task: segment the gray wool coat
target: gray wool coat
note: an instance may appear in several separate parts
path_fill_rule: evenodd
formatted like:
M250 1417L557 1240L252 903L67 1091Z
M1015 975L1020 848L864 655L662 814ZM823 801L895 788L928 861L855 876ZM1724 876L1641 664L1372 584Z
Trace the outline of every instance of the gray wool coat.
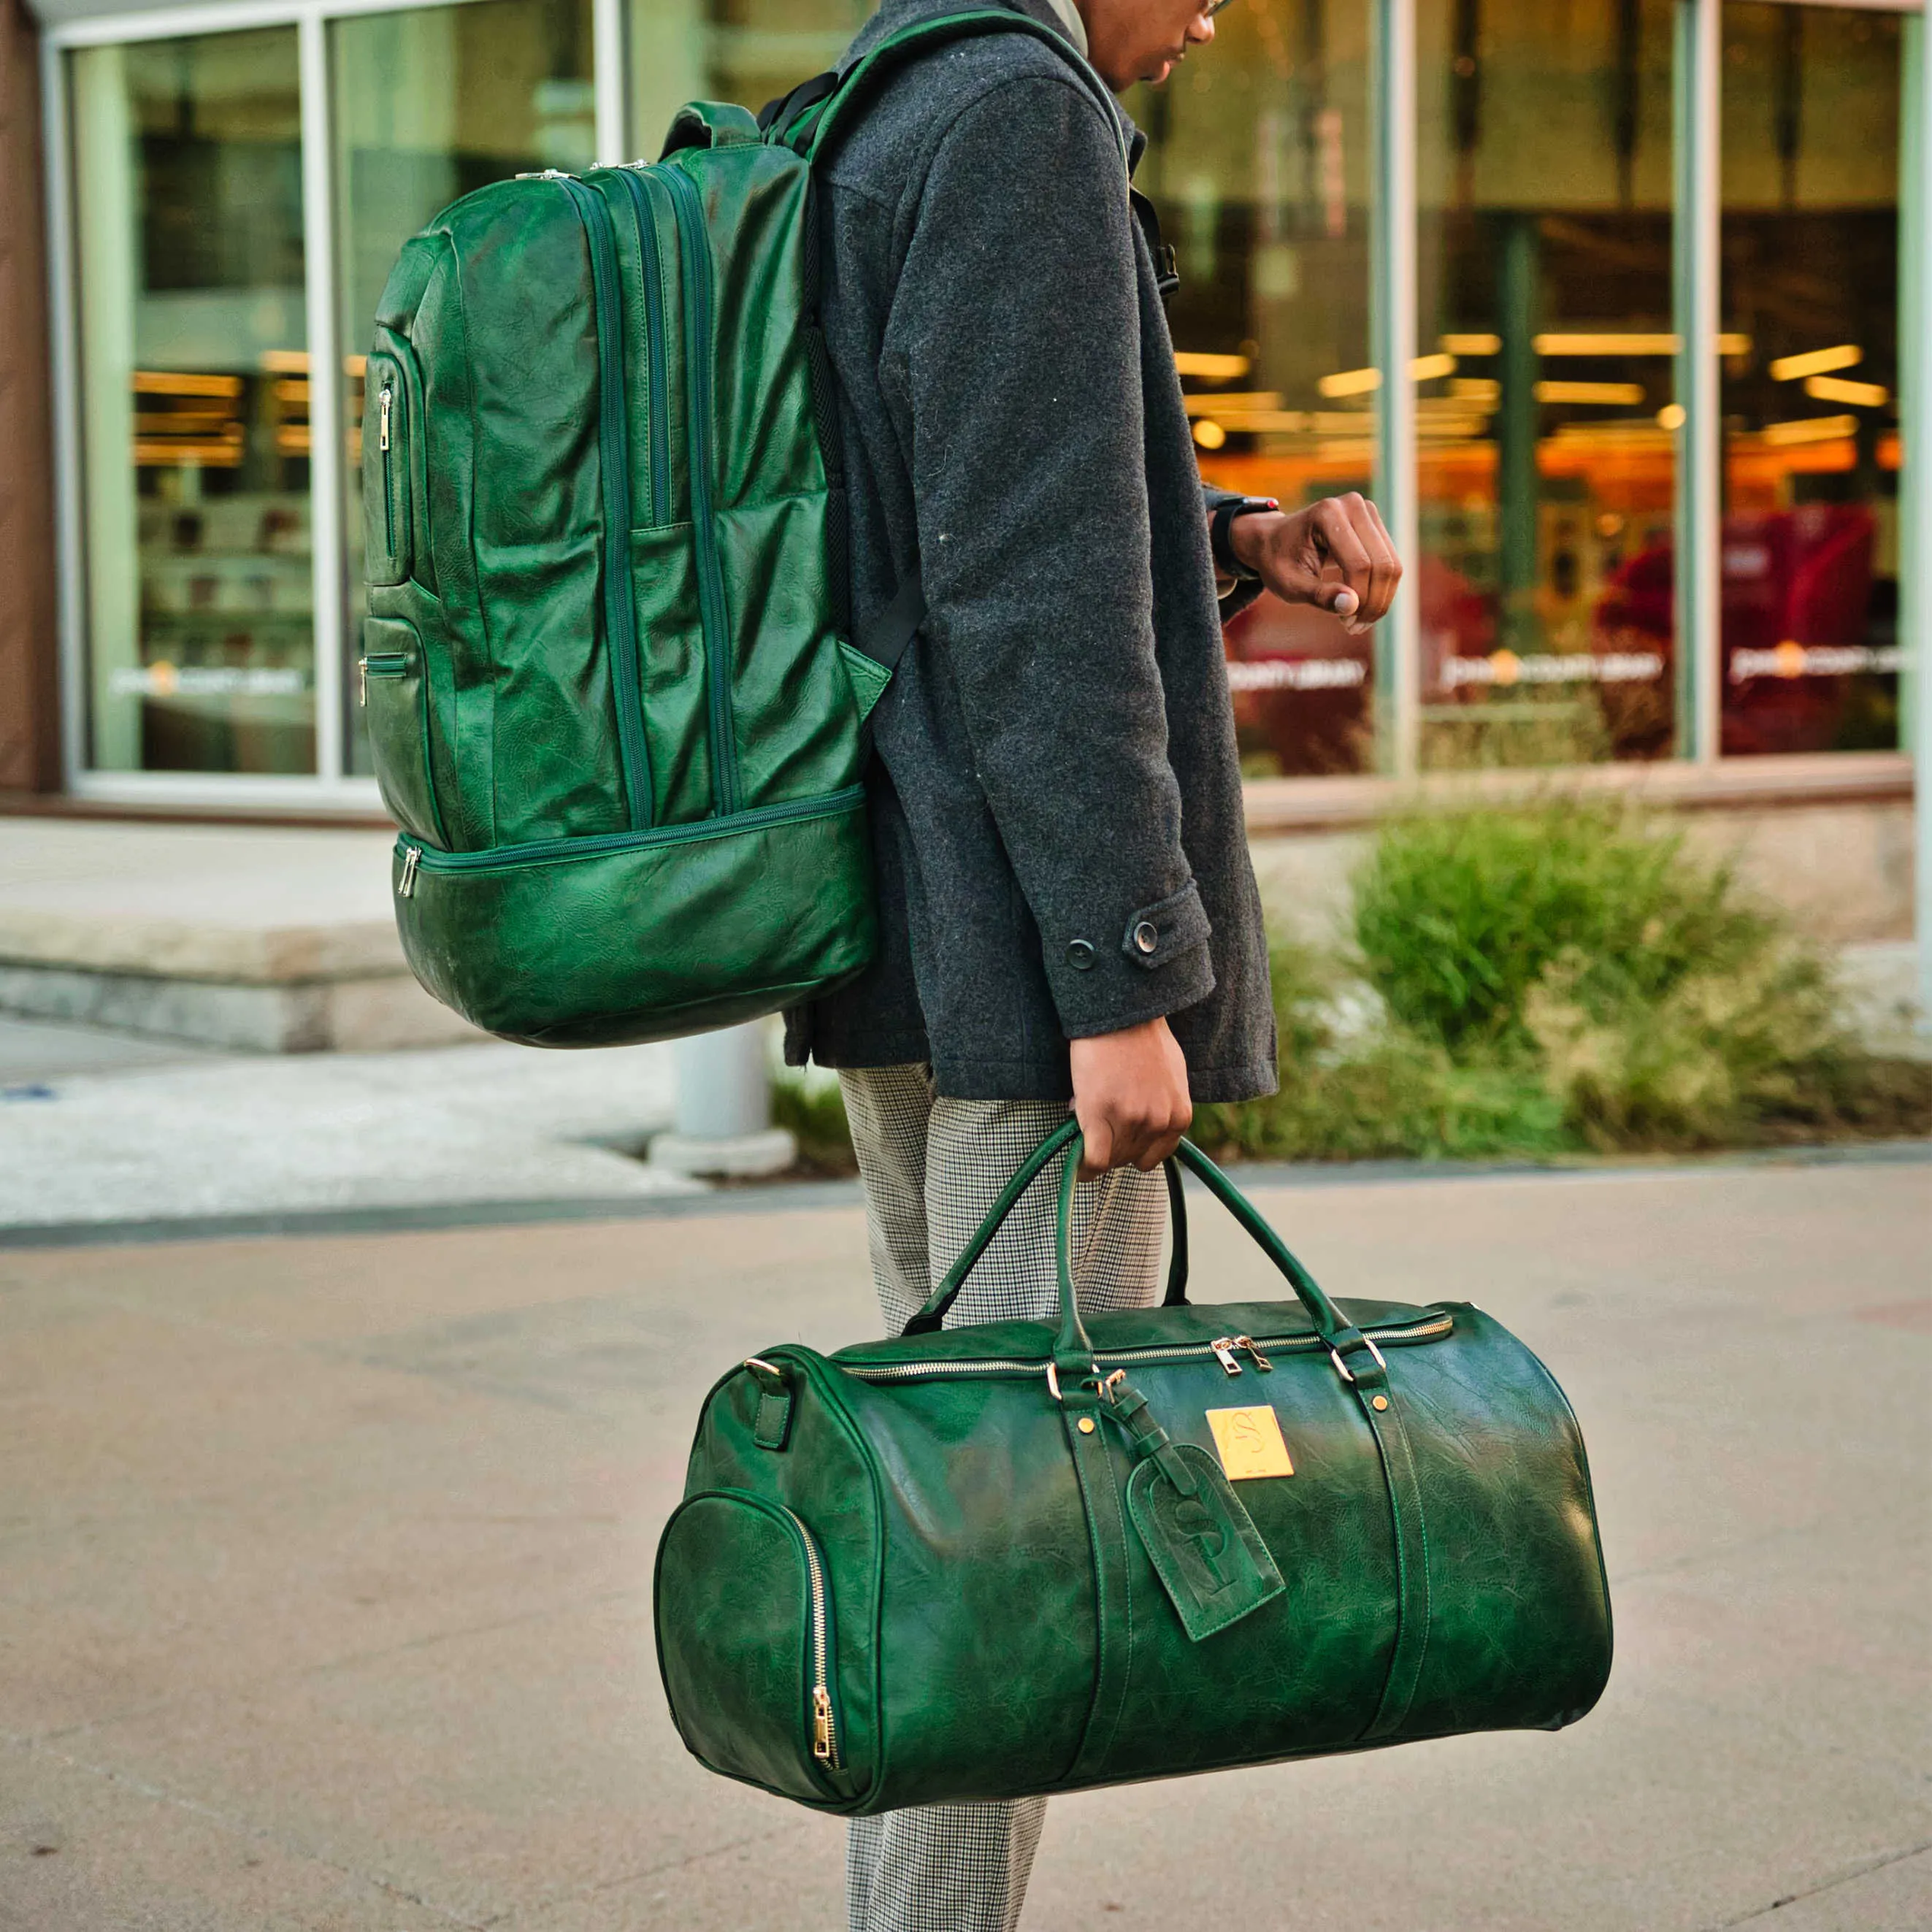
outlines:
M1058 51L1018 32L957 42L921 57L891 79L822 172L825 328L839 398L849 494L853 622L862 632L911 568L921 571L929 614L878 710L869 788L883 930L879 957L859 980L788 1016L787 1058L847 1068L929 1061L940 1094L966 1099L1070 1098L1069 1042L1166 1016L1184 1052L1197 1101L1234 1100L1274 1090L1276 1049L1263 921L1250 862L1204 499L1150 250L1129 209L1120 146L1137 162L1144 140L1117 108L1117 126ZM899 23L957 8L958 0L888 0L844 56L848 64ZM1046 0L1004 0L1050 26Z

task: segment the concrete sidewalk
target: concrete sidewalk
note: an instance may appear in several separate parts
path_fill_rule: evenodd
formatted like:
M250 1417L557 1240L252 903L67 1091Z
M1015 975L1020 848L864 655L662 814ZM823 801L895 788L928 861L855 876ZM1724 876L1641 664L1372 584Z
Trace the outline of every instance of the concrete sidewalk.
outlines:
M697 1186L628 1156L673 1121L674 1086L672 1051L663 1046L550 1054L496 1042L382 1054L226 1054L75 1028L0 1020L0 1232L32 1227L516 1202L610 1202L699 1191Z
M750 1348L791 1336L827 1346L875 1332L859 1214L840 1208L510 1230L0 1255L0 1924L11 1932L830 1932L839 1924L841 1828L702 1772L670 1729L651 1657L650 1568L704 1388ZM1479 1300L1538 1349L1570 1392L1590 1442L1618 1624L1618 1665L1598 1712L1562 1735L1504 1735L1079 1796L1051 1808L1027 1931L1221 1932L1921 1932L1932 1922L1932 1780L1928 1655L1932 1164L1309 1185L1260 1200L1334 1292ZM1202 1295L1257 1292L1258 1262L1222 1216L1195 1216Z

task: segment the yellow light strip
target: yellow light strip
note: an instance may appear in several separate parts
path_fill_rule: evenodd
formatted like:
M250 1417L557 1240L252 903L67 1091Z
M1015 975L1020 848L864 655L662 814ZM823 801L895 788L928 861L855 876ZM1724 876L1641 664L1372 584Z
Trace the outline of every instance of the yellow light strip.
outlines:
M1768 371L1773 380L1782 381L1801 380L1810 376L1841 370L1856 366L1863 360L1863 350L1856 345L1843 344L1777 358L1768 363Z
M1586 332L1540 334L1533 338L1532 346L1540 357L1670 356L1676 355L1682 346L1680 337L1673 333L1635 332ZM1718 334L1714 346L1718 355L1730 357L1750 354L1753 340L1748 334L1732 332Z
M244 450L238 442L198 443L186 442L155 442L136 440L134 445L134 461L136 466L179 467L191 463L214 467L236 467L244 461Z
M306 376L309 372L310 359L307 351L270 350L262 352L260 359L260 367L265 373Z
M1869 408L1883 407L1890 400L1890 392L1884 386L1828 376L1812 376L1805 381L1804 394L1815 400L1852 404Z
M1680 338L1674 334L1638 332L1543 333L1533 338L1532 347L1539 357L1668 356L1676 355L1681 346Z
M1221 415L1230 410L1279 409L1283 400L1280 392L1228 392L1206 394L1194 394L1184 397L1184 406L1189 416Z
M1777 447L1844 439L1855 436L1860 427L1860 419L1855 416L1846 415L1821 418L1804 418L1766 424L1759 433L1766 443Z
M1234 381L1248 375L1252 368L1252 358L1246 355L1184 351L1176 351L1174 359L1177 370L1183 377L1211 382Z
M1381 370L1371 368L1336 372L1319 380L1316 386L1319 394L1330 400L1372 393L1382 387ZM1420 383L1454 374L1458 364L1455 354L1445 352L1415 358L1410 364L1411 379Z
M1538 404L1622 406L1640 405L1646 398L1642 384L1630 382L1546 380L1534 384L1534 396Z
M1369 368L1334 373L1319 380L1316 386L1319 394L1330 400L1377 392L1382 386L1382 373L1378 368Z
M135 370L130 378L131 388L137 394L239 398L243 390L243 379L234 376L183 372Z
M1438 347L1444 352L1457 356L1481 357L1496 356L1502 351L1502 338L1494 333L1449 333L1438 336Z

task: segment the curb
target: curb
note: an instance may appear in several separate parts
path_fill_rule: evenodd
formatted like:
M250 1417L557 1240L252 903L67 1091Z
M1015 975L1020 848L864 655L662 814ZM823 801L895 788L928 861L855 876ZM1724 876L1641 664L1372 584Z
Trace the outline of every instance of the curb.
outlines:
M599 1221L623 1221L862 1207L862 1192L857 1180L832 1180L734 1186L673 1195L412 1204L0 1226L0 1252L284 1238L323 1238ZM1565 1162L1382 1161L1349 1163L1236 1162L1233 1169L1244 1189L1303 1189L1433 1181L1528 1179L1613 1180L1773 1168L1932 1166L1932 1139L1810 1144L1681 1158L1575 1160Z

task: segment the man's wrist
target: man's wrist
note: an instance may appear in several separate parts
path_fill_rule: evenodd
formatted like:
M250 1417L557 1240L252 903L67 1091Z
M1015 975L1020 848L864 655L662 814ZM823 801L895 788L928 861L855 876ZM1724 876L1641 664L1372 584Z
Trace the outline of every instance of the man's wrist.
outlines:
M1286 518L1278 509L1250 511L1233 517L1228 524L1228 548L1234 558L1250 575L1259 577L1261 566L1274 532Z

